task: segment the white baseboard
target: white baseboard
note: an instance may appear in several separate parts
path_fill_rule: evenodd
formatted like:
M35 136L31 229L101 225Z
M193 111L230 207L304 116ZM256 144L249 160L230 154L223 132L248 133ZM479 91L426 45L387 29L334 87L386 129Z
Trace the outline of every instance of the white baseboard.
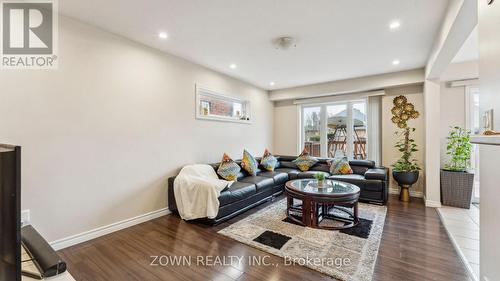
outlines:
M166 208L161 209L144 214L117 222L81 233L67 237L51 242L50 244L56 251L81 243L103 236L110 233L115 232L138 224L172 213Z
M418 191L416 191L410 190L410 195L411 197L422 198L424 197L422 192ZM399 195L400 193L400 192L399 188L390 188L389 190L389 194Z
M428 201L424 195L423 200L424 198L425 205L426 207L437 208L441 208L442 206L440 201L429 200Z
M426 207L437 208L438 208L442 207L441 202L437 201L429 200L425 200L425 203Z

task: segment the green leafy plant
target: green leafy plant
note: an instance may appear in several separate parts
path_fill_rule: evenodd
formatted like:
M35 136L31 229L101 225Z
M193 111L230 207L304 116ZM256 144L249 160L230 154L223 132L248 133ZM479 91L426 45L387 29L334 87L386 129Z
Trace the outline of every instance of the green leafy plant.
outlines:
M324 181L325 179L325 174L323 173L315 173L314 176L315 179L319 181Z
M450 162L444 166L446 170L455 171L465 171L469 168L471 155L472 146L470 142L470 131L457 126L453 127L450 127L451 129L448 135L447 140L448 140L447 147L447 155L451 156Z
M415 128L406 127L400 131L394 133L399 139L395 146L398 150L398 151L402 153L401 158L396 161L392 166L394 171L399 172L412 172L420 170L417 160L413 157L413 154L418 151L417 146L414 139L410 138L410 132L414 132Z
M319 142L320 140L320 136L311 136L310 138L309 136L309 141L315 142Z

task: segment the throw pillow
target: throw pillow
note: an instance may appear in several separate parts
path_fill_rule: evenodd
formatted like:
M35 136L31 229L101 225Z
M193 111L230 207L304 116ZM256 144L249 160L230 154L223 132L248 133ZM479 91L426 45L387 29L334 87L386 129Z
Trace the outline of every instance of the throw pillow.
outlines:
M305 148L296 160L291 161L302 171L307 171L314 165L319 161L314 157L310 156L308 151Z
M278 162L278 160L266 149L260 163L263 168L269 171L274 171Z
M339 158L335 158L331 161L330 172L330 173L334 175L338 175L353 174L353 171L350 166L348 158L344 156L344 157Z
M242 168L248 172L251 176L256 176L258 167L258 163L252 155L246 150L244 150L243 155L243 157L241 163Z
M236 181L238 175L241 170L240 166L225 153L224 153L222 161L219 166L217 172L220 176L226 180L231 181Z

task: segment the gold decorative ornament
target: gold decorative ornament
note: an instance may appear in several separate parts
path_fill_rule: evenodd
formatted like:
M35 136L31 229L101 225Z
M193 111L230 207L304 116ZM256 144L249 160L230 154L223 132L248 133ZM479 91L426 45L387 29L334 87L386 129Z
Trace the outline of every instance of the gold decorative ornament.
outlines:
M394 98L393 101L394 107L390 110L393 115L391 121L399 127L403 129L407 127L407 122L411 119L415 119L419 117L419 112L415 110L414 104L408 103L407 97L401 95Z
M404 109L405 111L410 112L414 111L414 105L410 103L407 103L404 107Z
M404 96L397 96L393 101L394 105L398 107L403 106L407 103L407 98Z

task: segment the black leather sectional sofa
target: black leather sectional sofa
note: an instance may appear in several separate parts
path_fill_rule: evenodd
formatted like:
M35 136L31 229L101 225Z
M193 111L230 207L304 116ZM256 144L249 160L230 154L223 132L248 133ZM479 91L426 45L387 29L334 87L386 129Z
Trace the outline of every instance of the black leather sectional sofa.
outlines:
M374 161L362 160L358 160L350 161L350 165L353 170L353 174L345 175L329 175L330 165L326 164L328 159L318 158L319 162L305 172L300 171L292 161L296 159L296 156L275 156L280 163L274 172L260 170L256 176L251 176L242 169L238 177L238 181L234 182L230 187L222 191L219 197L220 205L218 215L215 219L201 219L197 221L213 224L216 224L231 218L255 206L271 199L283 192L286 181L300 178L313 178L315 173L324 173L328 178L354 184L361 188L360 201L381 204L386 204L388 197L388 169L383 167L375 167ZM177 208L173 188L175 177L168 178L168 202L169 208L172 212L177 213ZM216 171L220 163L210 164ZM239 165L241 161L236 161Z

